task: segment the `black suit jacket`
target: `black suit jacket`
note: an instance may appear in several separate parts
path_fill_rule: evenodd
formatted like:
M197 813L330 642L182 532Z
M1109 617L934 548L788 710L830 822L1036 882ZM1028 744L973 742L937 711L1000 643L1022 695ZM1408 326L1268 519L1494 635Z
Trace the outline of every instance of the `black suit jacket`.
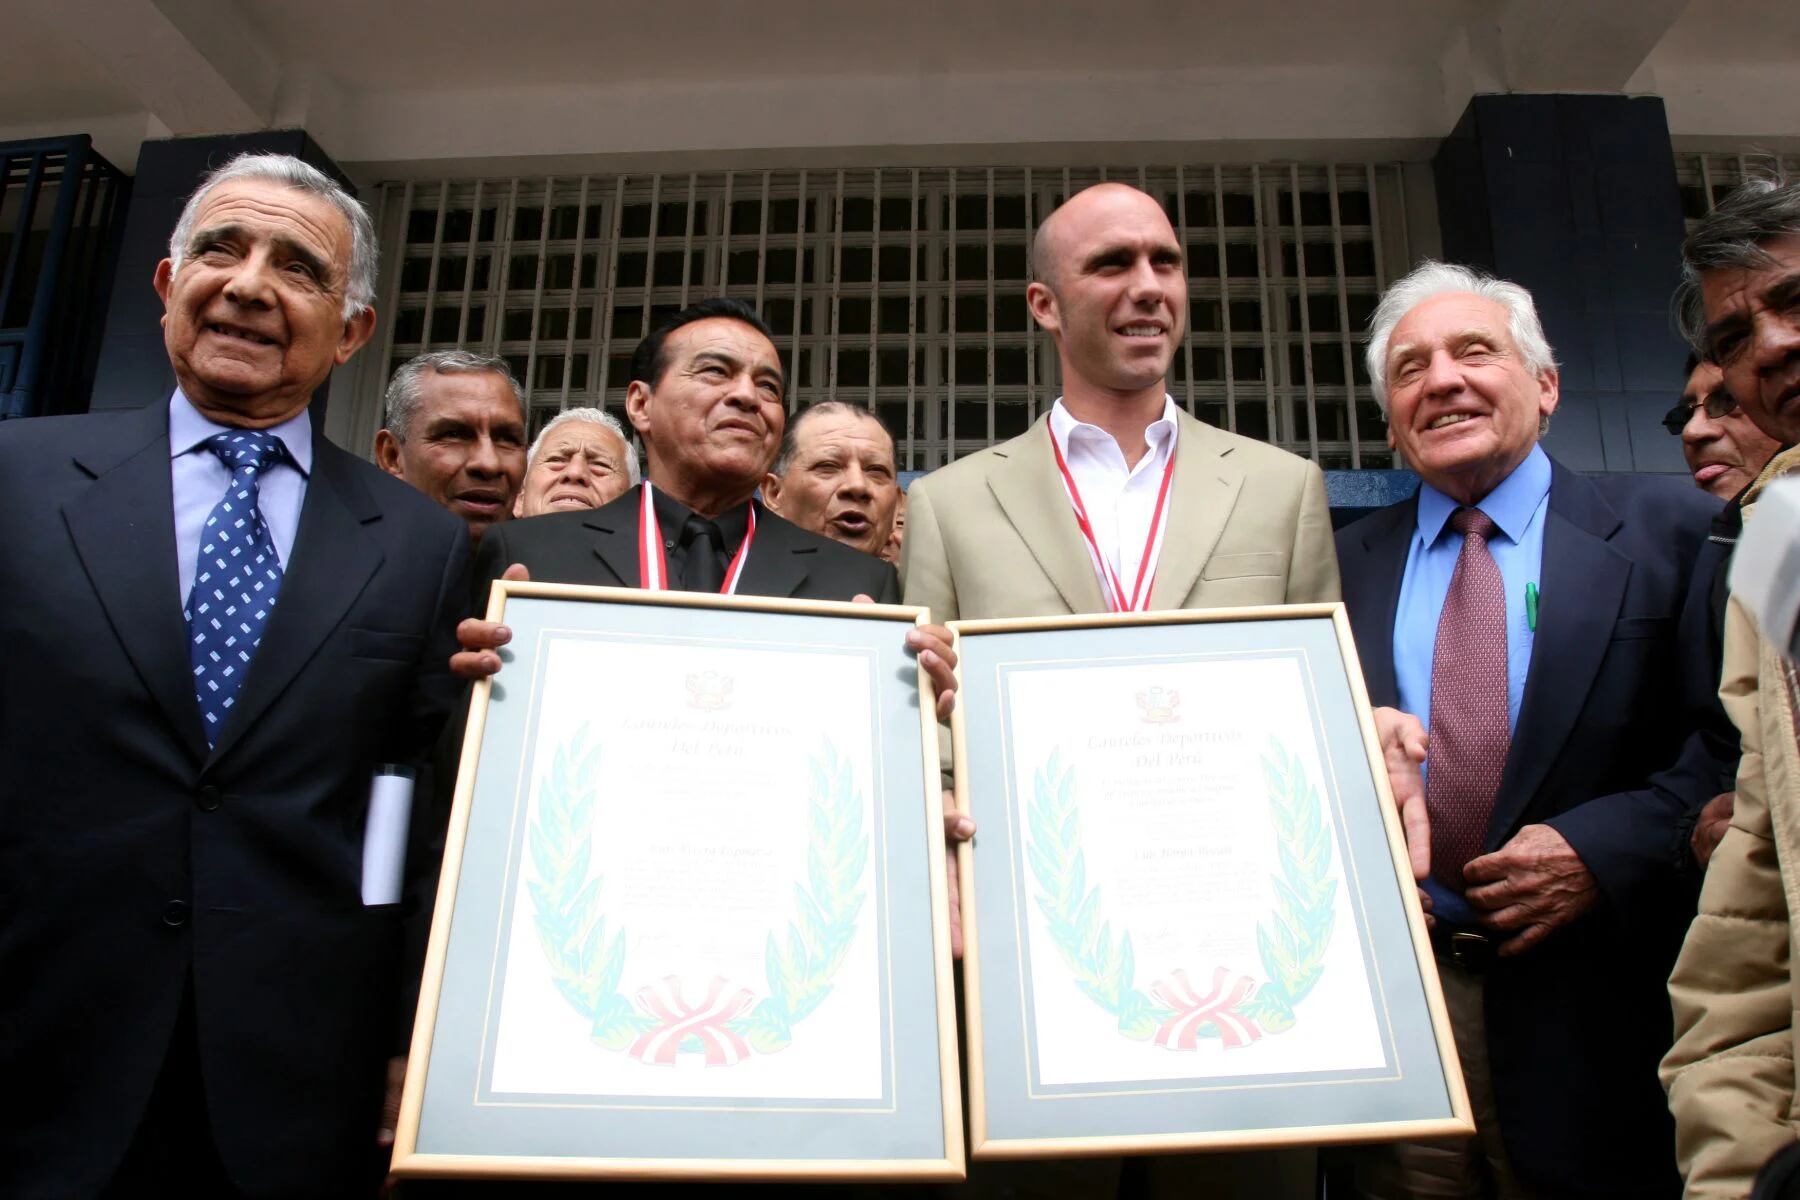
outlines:
M633 488L600 509L548 515L494 525L484 533L476 560L474 612L486 609L488 586L511 563L525 564L533 581L625 587L640 587L637 538L642 488ZM755 537L736 590L743 595L846 601L865 593L880 603L899 603L898 579L894 567L877 558L794 525L758 504Z
M1678 1196L1671 1123L1655 1070L1672 1037L1665 982L1692 913L1697 889L1683 840L1694 810L1729 785L1736 765L1713 756L1718 744L1696 734L1697 713L1715 734L1728 726L1717 703L1703 629L1683 621L1715 502L1676 480L1624 475L1585 477L1553 465L1540 574L1541 611L1522 703L1486 843L1491 852L1531 822L1549 824L1565 836L1597 879L1602 899L1591 912L1524 956L1497 962L1486 975L1486 1026L1501 1124L1514 1165L1543 1195ZM1416 516L1416 496L1351 524L1336 535L1345 599L1373 703L1398 705L1392 634Z
M215 1142L236 1183L252 1195L339 1196L366 1190L386 1057L397 1051L402 905L365 908L360 901L361 844L371 777L378 764L419 758L458 691L447 670L455 618L467 594L467 527L411 489L320 439L280 597L233 712L209 752L193 692L177 573L166 407L0 424L0 633L8 649L0 675L0 1080L10 1080L0 1119L0 1193L9 1197L92 1196L114 1172L146 1108L186 988L193 987L199 1059ZM413 854L410 874L429 874L436 866ZM423 794L415 805L415 827L430 813Z

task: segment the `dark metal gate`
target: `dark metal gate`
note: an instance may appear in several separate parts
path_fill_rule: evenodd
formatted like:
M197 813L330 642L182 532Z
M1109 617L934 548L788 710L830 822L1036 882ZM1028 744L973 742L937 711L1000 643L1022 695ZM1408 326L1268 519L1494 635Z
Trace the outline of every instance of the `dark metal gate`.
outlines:
M86 411L131 181L93 150L88 136L0 143L0 418Z

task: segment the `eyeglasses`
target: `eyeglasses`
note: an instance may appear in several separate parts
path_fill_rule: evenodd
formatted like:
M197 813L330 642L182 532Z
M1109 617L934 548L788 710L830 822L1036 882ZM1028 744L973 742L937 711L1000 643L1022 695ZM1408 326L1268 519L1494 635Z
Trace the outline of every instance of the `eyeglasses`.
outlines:
M1713 420L1719 420L1733 412L1738 403L1728 390L1718 387L1698 404L1690 405L1684 401L1679 401L1662 418L1661 424L1670 435L1681 436L1696 407L1703 407L1707 417Z

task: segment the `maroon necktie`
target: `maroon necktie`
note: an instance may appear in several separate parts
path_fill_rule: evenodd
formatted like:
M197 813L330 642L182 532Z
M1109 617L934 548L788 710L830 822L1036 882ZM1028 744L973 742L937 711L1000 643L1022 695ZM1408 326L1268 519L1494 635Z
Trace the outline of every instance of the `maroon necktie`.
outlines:
M1505 584L1486 543L1497 527L1480 509L1461 507L1452 514L1449 522L1465 538L1438 623L1433 660L1426 789L1431 831L1432 871L1438 881L1460 893L1464 890L1463 868L1482 851L1510 742Z

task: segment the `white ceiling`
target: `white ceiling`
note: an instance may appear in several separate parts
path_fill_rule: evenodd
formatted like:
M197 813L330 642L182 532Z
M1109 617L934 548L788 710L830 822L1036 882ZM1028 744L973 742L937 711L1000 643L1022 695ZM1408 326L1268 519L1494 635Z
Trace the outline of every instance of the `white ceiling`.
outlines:
M389 165L398 160L696 151L755 153L759 148L1106 142L1432 139L1443 135L1473 92L1499 90L1649 91L1667 97L1675 133L1800 136L1800 3L1787 0L984 0L303 0L0 0L0 138L85 130L128 167L141 137L305 124L342 161Z

